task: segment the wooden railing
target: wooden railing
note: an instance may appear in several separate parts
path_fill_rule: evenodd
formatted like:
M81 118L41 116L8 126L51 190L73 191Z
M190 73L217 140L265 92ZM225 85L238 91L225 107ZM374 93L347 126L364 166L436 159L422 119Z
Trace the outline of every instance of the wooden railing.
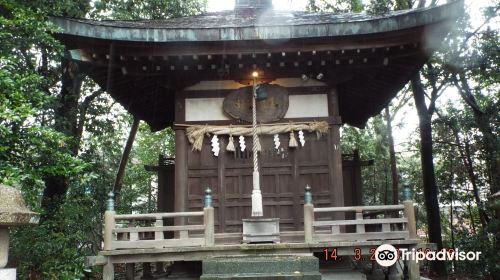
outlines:
M304 211L304 234L306 243L333 241L359 241L380 240L413 239L417 237L413 202L410 200L405 200L403 205L360 206L314 208L310 192L310 188L306 189ZM331 213L328 218L320 220L315 220L315 213ZM346 219L344 217L352 215L348 213L354 213L354 219ZM400 218L400 212L404 215ZM384 216L380 218L377 216Z
M114 210L114 204L112 200L112 193L108 201L108 209L105 213L104 238L104 250L147 248L185 247L194 246L214 246L214 210L211 204L211 191L207 189L205 199L205 207L203 211L193 212L160 213L142 214L127 214L117 215ZM163 222L166 218L182 219L192 217L203 217L203 223L196 225L183 225L165 226ZM165 238L166 232L174 232L173 238ZM198 234L190 234L190 232L198 232Z

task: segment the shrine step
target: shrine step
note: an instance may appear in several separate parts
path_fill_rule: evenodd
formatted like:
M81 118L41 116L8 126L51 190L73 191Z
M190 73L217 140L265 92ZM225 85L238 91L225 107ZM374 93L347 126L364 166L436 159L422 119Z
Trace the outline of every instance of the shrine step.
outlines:
M230 279L244 279L248 280L267 279L280 280L282 279L321 280L321 275L319 272L319 263L317 258L311 255L261 255L259 256L235 256L215 257L204 260L202 266L203 273L200 279L205 280Z

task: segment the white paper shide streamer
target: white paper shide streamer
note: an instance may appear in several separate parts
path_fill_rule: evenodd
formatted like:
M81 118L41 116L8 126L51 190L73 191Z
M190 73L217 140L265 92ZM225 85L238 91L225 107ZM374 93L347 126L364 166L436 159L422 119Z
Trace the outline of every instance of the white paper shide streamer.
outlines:
M245 140L244 136L239 136L239 144L241 152L245 151L246 147Z
M212 138L211 143L212 143L211 147L212 145L212 151L216 157L217 156L219 155L220 148L219 141L217 135L214 135Z
M299 142L300 142L302 147L304 146L306 141L305 142L304 134L302 130L301 129L298 133L299 137Z
M274 145L276 150L278 150L280 146L280 143L279 134L274 134Z

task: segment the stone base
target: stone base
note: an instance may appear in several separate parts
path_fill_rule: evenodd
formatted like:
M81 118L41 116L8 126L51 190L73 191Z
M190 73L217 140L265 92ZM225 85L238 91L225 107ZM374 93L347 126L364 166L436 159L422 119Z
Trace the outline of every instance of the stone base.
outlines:
M260 256L239 256L217 257L207 259L203 261L203 275L199 278L203 280L234 279L258 280L256 279L271 279L275 280L284 279L321 280L321 276L319 269L318 259L310 255L262 255Z
M383 268L377 265L376 264L375 269L372 270L370 266L368 265L366 269L366 275L368 280L386 280L384 279L393 280L399 280L403 278L403 272L401 269L404 265L400 260L400 264L397 263L390 267L390 269L387 277L385 276L385 272L387 272L387 268ZM371 271L371 273L368 272Z
M243 219L243 235L242 233L243 238L242 243L279 243L280 241L279 218L257 218L255 219Z
M16 280L16 269L14 268L3 268L5 269L0 269L0 279L3 280Z

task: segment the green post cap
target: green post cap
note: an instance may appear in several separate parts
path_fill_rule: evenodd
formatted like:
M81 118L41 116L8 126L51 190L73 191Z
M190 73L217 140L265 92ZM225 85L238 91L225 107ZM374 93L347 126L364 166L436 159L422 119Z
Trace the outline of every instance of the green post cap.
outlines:
M107 211L114 211L115 204L114 201L114 195L113 191L110 191L108 194L107 207Z
M211 191L210 187L207 187L205 191L205 208L212 207L212 194L211 196L212 191Z
M411 186L409 185L405 185L403 189L403 199L406 200L412 200L412 193Z
M307 184L305 188L304 201L305 204L312 204L312 198L311 187Z

